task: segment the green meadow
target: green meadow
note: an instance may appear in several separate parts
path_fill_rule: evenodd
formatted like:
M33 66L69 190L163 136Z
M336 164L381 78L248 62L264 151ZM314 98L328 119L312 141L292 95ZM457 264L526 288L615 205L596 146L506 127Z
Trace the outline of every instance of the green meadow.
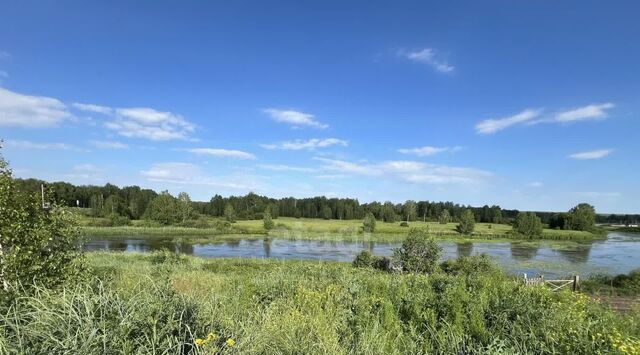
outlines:
M41 289L18 298L0 314L0 354L31 354L59 353L80 354L186 354L299 354L556 354L637 353L640 349L640 311L618 314L580 293L563 292L553 293L543 287L527 287L494 267L468 259L431 274L399 274L353 267L350 263L240 259L208 260L165 253L145 254L90 253L85 255L89 273L83 280L55 290Z
M510 225L493 223L477 223L473 234L463 235L456 230L457 223L442 224L434 222L411 221L402 226L402 222L377 222L375 233L362 233L362 220L334 220L282 217L274 219L275 227L269 231L264 229L262 220L240 220L222 227L219 219L211 217L201 217L196 226L181 226L177 225L165 226L145 220L131 220L130 225L118 226L106 226L107 219L83 216L80 221L84 236L139 236L209 237L214 238L223 236L227 239L242 238L249 236L269 236L285 239L348 241L368 239L380 241L402 241L410 227L428 228L430 234L437 238L460 240L490 240L523 239L524 237L513 233L513 229ZM583 231L544 229L541 235L532 239L555 240L589 240L603 237L603 234Z

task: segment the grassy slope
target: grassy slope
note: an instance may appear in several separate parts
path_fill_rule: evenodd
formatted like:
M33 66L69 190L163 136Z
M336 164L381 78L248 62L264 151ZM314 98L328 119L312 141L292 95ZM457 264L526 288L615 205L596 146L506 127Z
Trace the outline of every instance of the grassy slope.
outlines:
M378 222L373 236L363 235L360 231L362 222L358 220L330 220L281 217L275 220L276 228L268 233L270 236L289 239L332 240L349 240L369 238L381 241L398 241L404 239L408 228L400 226L401 222L391 223ZM147 221L133 221L131 226L107 227L97 227L87 226L93 220L85 216L82 220L84 233L90 236L187 236L210 237L225 235L225 238L244 237L248 235L267 235L260 220L246 220L238 221L232 225L232 230L223 231L213 228L194 228L171 226L166 227L158 226L142 226ZM511 226L500 224L478 223L472 236L462 236L455 230L457 223L442 224L431 222L414 221L409 223L409 227L428 227L431 233L438 237L452 239L512 239L517 237L511 234ZM544 229L542 239L569 240L582 240L593 239L600 236L587 232Z
M131 254L93 253L88 255L88 262L103 281L95 286L71 288L62 294L43 292L0 318L0 352L18 347L23 353L53 353L65 348L69 353L101 353L103 348L130 353L164 352L169 354L182 352L197 339L212 333L217 337L200 352L281 354L286 353L375 354L412 353L569 353L573 354L610 353L614 346L610 338L613 334L629 345L640 336L640 315L620 316L606 310L586 297L566 292L553 294L542 288L523 287L498 271L483 272L462 276L440 274L428 276L391 274L369 269L355 269L347 263L245 259L223 259L209 260L160 254L145 255ZM227 338L235 339L232 347L224 345Z

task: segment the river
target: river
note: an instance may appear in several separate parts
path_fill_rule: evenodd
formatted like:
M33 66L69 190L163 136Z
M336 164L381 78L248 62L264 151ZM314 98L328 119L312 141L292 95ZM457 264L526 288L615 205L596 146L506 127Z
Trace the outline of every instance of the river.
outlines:
M550 277L565 276L573 274L587 275L597 273L619 274L628 272L636 268L640 268L640 233L608 233L607 239L590 242L562 242L552 241L530 242L515 241L509 242L486 242L458 243L451 241L438 241L443 249L443 259L480 254L484 253L490 256L508 272L517 273L525 272L531 275L543 274ZM93 237L84 246L85 251L99 251L148 252L165 249L178 253L208 258L227 257L257 258L300 259L342 261L352 261L355 255L366 248L376 255L390 256L400 243L314 241L281 239L274 237L268 239L248 237L244 239L217 240L201 243L190 243L187 238L163 237Z

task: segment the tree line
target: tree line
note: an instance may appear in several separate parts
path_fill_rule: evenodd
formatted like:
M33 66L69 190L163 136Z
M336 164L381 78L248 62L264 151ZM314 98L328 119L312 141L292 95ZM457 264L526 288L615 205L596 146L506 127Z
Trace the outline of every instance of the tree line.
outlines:
M124 216L131 219L140 219L164 209L170 209L176 213L169 213L171 222L179 222L199 214L221 217L230 216L234 219L261 219L267 210L272 218L285 217L335 219L342 220L362 219L370 212L376 220L388 222L403 221L458 221L464 218L466 211L470 211L475 222L488 223L511 223L515 221L520 211L503 209L498 205L477 207L467 206L450 202L416 201L407 201L403 203L379 202L360 203L357 199L343 198L329 198L322 196L307 198L286 197L277 199L252 193L242 196L232 196L226 197L216 194L207 202L191 200L188 194L182 192L177 198L173 198L166 192L160 193L137 186L119 187L110 183L103 186L85 185L78 186L65 182L48 183L37 179L15 179L16 185L22 190L29 192L38 192L42 183L46 186L49 199L68 206L88 208L93 216ZM546 212L534 212L542 223L558 229L573 229L566 213ZM640 220L640 215L596 215L595 223L633 223ZM163 201L152 205L152 201L159 198Z

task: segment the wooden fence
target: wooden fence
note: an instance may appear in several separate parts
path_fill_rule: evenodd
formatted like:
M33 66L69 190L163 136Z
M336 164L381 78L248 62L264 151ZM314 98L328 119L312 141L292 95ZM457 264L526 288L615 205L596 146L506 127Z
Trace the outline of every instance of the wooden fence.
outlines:
M530 286L546 286L550 287L551 291L557 291L564 288L568 288L570 286L572 291L574 292L579 290L579 275L574 275L572 279L566 280L557 279L555 280L548 280L544 279L544 274L533 278L528 278L526 273L524 273L524 279L525 285Z

